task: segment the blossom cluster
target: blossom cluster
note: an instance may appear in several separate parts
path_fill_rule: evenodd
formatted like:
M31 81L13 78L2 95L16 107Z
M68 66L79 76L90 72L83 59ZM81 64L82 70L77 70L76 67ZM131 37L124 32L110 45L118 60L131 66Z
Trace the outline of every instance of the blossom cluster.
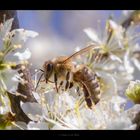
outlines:
M29 63L28 62L27 60L31 57L31 53L27 47L26 50L23 46L25 45L25 42L29 39L27 38L32 38L38 35L39 34L33 31L21 29L17 29L11 30L12 24L14 19L12 18L10 19L9 19L0 24L0 113L1 119L0 128L2 128L6 126L7 125L12 124L6 120L2 119L4 118L8 119L7 114L9 112L11 112L11 107L10 102L7 93L8 92L12 93L11 94L19 95L21 94L16 92L17 88L19 82L20 83L24 84L25 80L22 78L22 73L20 74L15 70L12 68L19 64L25 65Z

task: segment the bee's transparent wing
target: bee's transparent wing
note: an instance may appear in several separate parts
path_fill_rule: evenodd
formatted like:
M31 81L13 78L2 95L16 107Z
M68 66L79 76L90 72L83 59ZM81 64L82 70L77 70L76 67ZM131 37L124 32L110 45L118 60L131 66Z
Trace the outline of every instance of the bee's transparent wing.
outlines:
M63 65L64 64L68 62L72 59L73 59L78 56L86 52L90 52L90 50L97 49L99 49L99 47L94 44L90 44L90 45L84 48L77 52L73 54L65 60L63 61Z

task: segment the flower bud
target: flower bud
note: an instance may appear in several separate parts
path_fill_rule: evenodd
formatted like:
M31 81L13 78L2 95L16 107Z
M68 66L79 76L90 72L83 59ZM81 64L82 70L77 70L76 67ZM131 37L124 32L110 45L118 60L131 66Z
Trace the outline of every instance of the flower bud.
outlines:
M140 104L140 81L138 80L134 81L131 81L127 89L126 88L126 93L125 93L128 98L136 104Z

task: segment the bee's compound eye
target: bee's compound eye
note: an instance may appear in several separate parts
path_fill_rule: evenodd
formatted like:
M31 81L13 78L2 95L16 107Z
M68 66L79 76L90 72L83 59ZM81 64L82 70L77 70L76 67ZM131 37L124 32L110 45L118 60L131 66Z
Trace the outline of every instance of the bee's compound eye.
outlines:
M48 72L52 70L53 66L53 64L48 64L47 66L47 70Z

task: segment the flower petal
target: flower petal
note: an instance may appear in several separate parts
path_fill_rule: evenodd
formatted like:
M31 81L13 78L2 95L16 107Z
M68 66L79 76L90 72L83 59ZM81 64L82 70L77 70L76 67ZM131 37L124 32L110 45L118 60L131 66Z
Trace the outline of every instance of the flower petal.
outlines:
M25 114L32 120L37 121L41 119L42 113L42 109L41 105L37 103L33 103L27 102L25 103L21 102L21 107Z
M115 55L111 54L110 56L111 60L115 61L119 61L117 62L122 63L122 60L118 57Z
M134 68L131 63L130 60L129 56L129 52L128 50L124 56L124 64L125 68L128 73L133 73L134 72Z
M102 79L104 85L102 91L103 89L103 94L101 95L101 99L111 98L113 96L117 94L117 85L116 81L111 74L108 74L104 72L98 72L99 75Z
M132 60L137 69L140 71L140 61L134 58Z
M6 20L4 24L1 26L0 31L0 38L5 38L6 35L10 32L12 24L14 19L12 18L7 20Z
M86 28L85 30L84 28L84 31L90 39L96 43L101 44L101 42L98 36L97 35L97 34L94 30L90 28Z
M26 130L27 128L27 124L25 122L17 121L16 123L15 121L11 129L14 130Z
M23 53L17 52L13 55L16 56L17 56L19 60L22 60L20 61L25 60L26 60L30 58L31 57L31 53L29 49L30 48L26 48L26 49Z
M37 123L30 121L27 126L27 129L32 130L48 130L48 128L47 123L43 122L39 122Z
M113 30L114 36L115 37L117 42L118 42L118 44L122 49L123 47L123 43L122 42L123 38L123 34L125 30L122 26L117 24L115 21L111 20L109 20L109 24L111 29Z

